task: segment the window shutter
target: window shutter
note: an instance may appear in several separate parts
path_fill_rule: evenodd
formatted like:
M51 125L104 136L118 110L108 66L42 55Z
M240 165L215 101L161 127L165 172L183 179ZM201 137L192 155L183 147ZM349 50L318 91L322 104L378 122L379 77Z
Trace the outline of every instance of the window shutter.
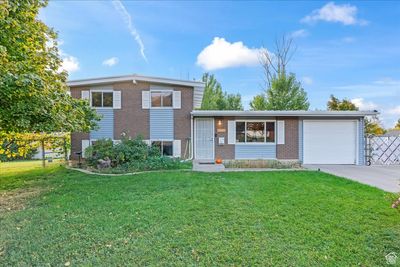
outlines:
M173 108L176 109L181 109L181 91L174 91L173 94Z
M284 121L280 120L282 121L277 121L277 144L285 144L285 121Z
M81 99L88 100L89 100L90 96L90 91L86 90L82 91L81 92Z
M150 91L142 91L142 109L149 109L150 107Z
M116 109L121 109L121 91L113 91L113 108Z
M81 144L82 158L85 158L85 151L89 146L90 145L90 141L88 140L83 140L82 139Z
M181 157L181 140L174 140L173 143L173 157Z
M229 120L228 123L228 144L235 144L236 142L236 125L235 121L233 121Z

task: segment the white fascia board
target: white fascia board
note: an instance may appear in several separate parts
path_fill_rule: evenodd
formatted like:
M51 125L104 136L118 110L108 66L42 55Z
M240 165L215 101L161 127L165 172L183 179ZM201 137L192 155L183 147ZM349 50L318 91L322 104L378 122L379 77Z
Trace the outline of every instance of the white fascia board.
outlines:
M144 81L148 82L164 84L177 85L193 87L205 87L205 83L197 81L192 81L173 79L157 77L153 77L137 75L126 75L124 76L102 77L89 79L73 80L67 82L68 87L69 86L94 85L99 84L104 84L125 81Z
M196 110L191 112L191 115L194 117L204 116L208 117L221 116L246 117L257 117L276 116L280 116L311 117L361 117L378 115L380 113L377 111L224 111L202 110Z

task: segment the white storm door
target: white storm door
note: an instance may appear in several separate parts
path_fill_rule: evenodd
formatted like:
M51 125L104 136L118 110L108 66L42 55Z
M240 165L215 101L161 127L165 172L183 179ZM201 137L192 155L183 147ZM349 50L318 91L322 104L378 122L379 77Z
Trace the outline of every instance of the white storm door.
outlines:
M206 160L214 159L214 118L196 118L195 121L195 158L198 159L208 159Z

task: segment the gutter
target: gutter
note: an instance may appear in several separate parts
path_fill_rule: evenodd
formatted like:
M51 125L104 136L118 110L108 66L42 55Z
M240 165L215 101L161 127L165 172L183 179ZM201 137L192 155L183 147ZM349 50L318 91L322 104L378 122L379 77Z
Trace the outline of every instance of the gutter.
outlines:
M191 134L190 147L191 145L190 150L190 154L191 154L189 158L189 160L193 160L194 156L194 143L193 139L194 131L193 126L194 128L193 115L191 115Z
M373 111L295 111L291 110L287 111L228 111L206 110L198 110L190 112L193 117L214 117L221 116L244 117L266 117L270 116L273 117L277 116L290 117L357 117L374 116L379 114L379 112L375 110Z

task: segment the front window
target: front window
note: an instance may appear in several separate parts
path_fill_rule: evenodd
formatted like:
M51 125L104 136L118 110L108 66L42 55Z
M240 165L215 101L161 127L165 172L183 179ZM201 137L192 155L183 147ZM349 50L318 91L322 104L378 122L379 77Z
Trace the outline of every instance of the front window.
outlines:
M92 107L113 107L113 92L92 92L91 97L92 103Z
M266 122L266 142L275 142L275 123L273 122Z
M236 143L275 143L275 122L257 121L236 121Z
M244 122L236 122L236 142L245 142L246 130L245 132L246 127L246 123Z
M247 122L246 133L246 141L249 142L264 142L265 140L265 123L263 122Z
M173 93L171 91L168 91L164 92L151 92L151 106L154 107L172 107L172 98Z
M173 142L171 141L153 141L152 144L152 146L158 147L162 156L173 156Z

